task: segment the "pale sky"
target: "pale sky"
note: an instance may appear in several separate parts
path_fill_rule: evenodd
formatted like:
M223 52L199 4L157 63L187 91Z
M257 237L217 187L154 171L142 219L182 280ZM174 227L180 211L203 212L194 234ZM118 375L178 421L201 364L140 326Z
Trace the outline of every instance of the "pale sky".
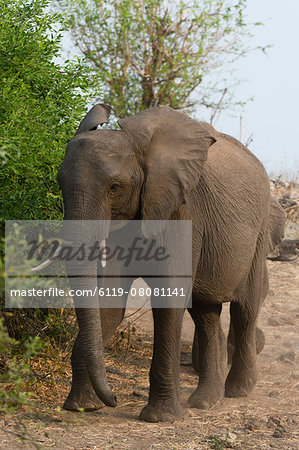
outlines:
M273 48L269 49L267 57L262 52L250 54L238 63L236 73L238 78L249 79L236 90L236 98L246 99L253 95L255 100L247 104L243 116L243 141L253 133L253 142L248 146L264 164L268 172L276 174L285 173L289 176L299 175L299 114L298 110L299 104L299 0L248 0L248 19L252 22L264 22L264 26L255 28L252 44L256 45L272 44ZM215 125L219 130L239 138L240 132L240 121L238 117L234 118L223 112Z
M247 79L236 90L235 100L245 100L253 96L254 100L246 105L242 117L242 141L246 142L249 136L253 135L253 140L249 147L264 164L269 174L278 175L282 174L289 178L299 178L299 140L297 136L299 129L299 116L298 112L299 96L299 0L247 0L248 22L262 22L265 26L255 27L254 36L249 43L252 47L274 45L267 52L267 56L261 52L253 52L238 62L236 66L235 77L239 79ZM239 139L240 135L240 117L222 112L214 127ZM65 51L70 50L75 53L70 40L65 37L64 42ZM209 120L209 112L199 111L197 115L203 120Z

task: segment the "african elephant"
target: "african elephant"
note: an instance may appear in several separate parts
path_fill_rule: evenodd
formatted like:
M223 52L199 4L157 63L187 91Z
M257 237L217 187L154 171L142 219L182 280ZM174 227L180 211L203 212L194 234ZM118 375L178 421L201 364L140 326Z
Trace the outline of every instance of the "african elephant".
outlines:
M234 138L219 132L207 123L197 121L167 106L157 106L132 116L119 120L120 130L97 129L97 126L107 122L110 114L110 107L98 103L83 119L74 138L69 142L64 160L58 174L58 180L63 193L66 220L113 220L117 219L166 220L192 220L192 269L193 273L192 306L189 310L195 324L197 333L197 362L200 375L198 387L188 400L191 407L206 408L216 403L225 395L229 397L245 396L252 390L257 380L256 355L256 323L259 311L268 289L266 254L282 239L284 226L284 212L270 196L268 176L259 160L244 146ZM79 332L72 353L73 385L64 406L67 410L76 410L80 407L87 411L99 409L102 401L109 406L116 406L116 400L107 382L103 353L103 348L123 318L124 308L95 310L78 308L76 312L79 326ZM148 403L141 412L140 419L150 422L171 421L184 416L179 397L179 368L181 328L184 308L157 308L153 310L154 326L154 350L150 373L150 387ZM222 332L219 320L223 302L230 302L231 323L234 334L234 350L230 371L224 381ZM86 278L80 286L88 288L96 286L97 262L92 262L93 278ZM71 285L76 287L76 280L70 279ZM133 282L124 278L124 284Z

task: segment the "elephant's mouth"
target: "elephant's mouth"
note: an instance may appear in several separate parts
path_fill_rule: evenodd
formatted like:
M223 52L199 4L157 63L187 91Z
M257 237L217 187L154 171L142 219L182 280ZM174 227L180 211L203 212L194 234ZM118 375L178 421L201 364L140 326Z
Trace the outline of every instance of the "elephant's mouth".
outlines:
M118 220L111 220L110 223L109 232L113 232L118 230L126 226L130 221L131 220L120 220L116 219Z

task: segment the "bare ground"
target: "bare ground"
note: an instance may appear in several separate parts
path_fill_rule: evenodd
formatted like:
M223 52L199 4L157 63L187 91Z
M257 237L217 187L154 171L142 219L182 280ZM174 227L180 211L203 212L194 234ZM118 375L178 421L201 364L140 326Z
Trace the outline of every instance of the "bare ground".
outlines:
M94 413L74 413L59 410L70 387L71 368L68 364L63 375L58 375L55 385L49 385L45 376L43 390L39 386L34 393L37 408L30 412L25 411L9 416L0 416L0 449L29 448L92 449L221 449L225 448L246 449L299 449L298 417L299 356L299 336L297 332L299 317L299 260L291 262L269 262L270 280L270 290L260 315L260 325L266 336L266 346L258 358L259 380L256 387L249 397L237 399L225 399L208 411L186 409L185 420L176 423L150 424L138 420L138 414L146 402L148 390L148 374L152 349L152 323L150 310L134 321L144 310L126 320L131 323L119 337L123 336L121 344L112 346L107 353L107 361L109 381L118 397L118 405L115 409L106 407ZM184 405L197 384L197 377L191 366L181 366L181 398ZM183 330L182 351L190 352L193 333L192 321L186 312ZM228 318L228 305L224 307L223 327L227 330Z

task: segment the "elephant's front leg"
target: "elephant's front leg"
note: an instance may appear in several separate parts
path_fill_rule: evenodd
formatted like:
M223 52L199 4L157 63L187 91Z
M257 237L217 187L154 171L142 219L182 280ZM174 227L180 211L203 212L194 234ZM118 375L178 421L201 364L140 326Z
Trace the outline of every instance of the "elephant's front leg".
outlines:
M232 322L235 348L232 357L232 365L225 384L225 395L228 397L241 397L249 394L256 384L257 378L256 355L263 348L264 342L264 337L262 331L256 328L256 324L260 307L266 295L268 287L267 270L262 247L257 248L250 273L246 282L236 295L234 300L230 305L231 320Z
M167 309L153 308L154 326L154 349L152 363L150 373L150 389L148 405L141 411L140 419L150 422L156 422L161 421L170 422L183 417L183 410L179 400L180 341L182 322L184 309Z

